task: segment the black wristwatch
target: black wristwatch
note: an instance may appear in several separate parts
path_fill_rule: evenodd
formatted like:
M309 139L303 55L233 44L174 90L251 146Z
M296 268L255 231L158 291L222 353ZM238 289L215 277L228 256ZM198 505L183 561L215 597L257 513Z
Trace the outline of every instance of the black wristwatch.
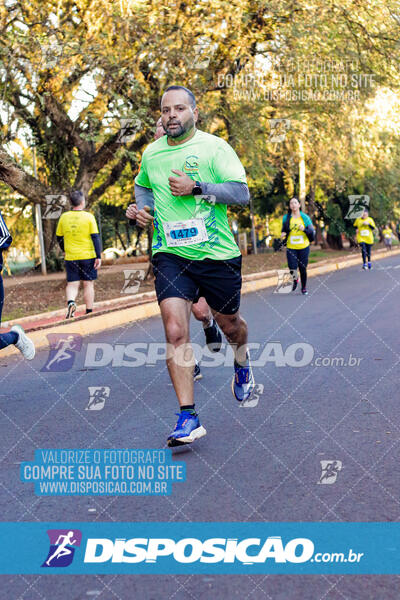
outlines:
M194 196L198 196L203 194L202 187L201 189L201 184L199 181L195 181L195 185L192 190L192 195Z

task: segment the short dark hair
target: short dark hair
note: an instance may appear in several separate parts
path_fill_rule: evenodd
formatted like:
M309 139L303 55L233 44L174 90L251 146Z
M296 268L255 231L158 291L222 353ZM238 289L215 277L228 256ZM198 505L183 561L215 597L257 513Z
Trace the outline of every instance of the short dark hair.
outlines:
M70 193L70 203L75 207L80 205L85 199L85 197L82 191L78 190L75 190Z
M194 95L192 91L187 88L183 86L177 85L170 85L164 92L164 94L172 90L182 90L186 92L189 97L190 104L193 109L196 108L196 100Z

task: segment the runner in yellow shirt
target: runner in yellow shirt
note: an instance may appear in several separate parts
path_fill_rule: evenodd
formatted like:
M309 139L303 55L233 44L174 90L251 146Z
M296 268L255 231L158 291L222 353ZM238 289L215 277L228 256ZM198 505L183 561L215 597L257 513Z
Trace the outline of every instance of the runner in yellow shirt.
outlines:
M307 288L307 268L310 249L310 240L313 241L315 234L313 226L310 217L300 210L300 204L297 198L290 199L288 214L283 216L282 223L282 232L281 237L286 240L288 267L293 278L293 292L297 287L298 283L297 270L299 268L301 283L301 291L303 295L308 295Z
M80 281L83 281L84 291L84 298L86 306L86 314L93 312L94 296L94 281L97 277L97 271L101 264L101 241L95 217L90 213L84 211L85 205L85 197L81 191L73 191L69 197L73 209L62 214L58 223L56 234L59 245L65 253L65 265L67 277L66 295L68 304L66 318L72 318L76 310L76 305L75 301L79 290Z
M371 269L371 251L374 241L373 232L376 227L374 220L370 217L367 209L364 209L363 215L355 220L353 224L357 229L357 241L361 248L363 264L363 270Z
M390 224L386 224L386 228L382 230L382 234L384 239L385 246L387 250L391 250L392 245L393 233Z

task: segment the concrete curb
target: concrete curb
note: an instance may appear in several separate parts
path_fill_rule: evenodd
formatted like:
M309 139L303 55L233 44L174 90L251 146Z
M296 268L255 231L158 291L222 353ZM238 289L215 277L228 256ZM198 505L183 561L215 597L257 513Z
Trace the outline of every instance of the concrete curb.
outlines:
M112 299L99 302L95 302L94 307L96 310L96 316L99 312L104 315L104 312L127 308L156 299L155 291L138 294L122 296L117 298ZM12 327L14 325L18 324L24 327L26 327L38 321L49 321L49 325L42 325L37 328L43 328L50 327L52 323L52 319L56 317L64 317L66 312L66 308L57 310L12 320L7 321L2 323L2 328ZM83 304L77 306L77 312L85 311L85 305ZM86 315L82 315L73 321L76 323L77 319L88 318Z
M83 317L40 330L29 332L29 336L35 344L36 349L48 348L49 344L47 337L47 333L73 334L88 335L115 328L140 320L146 319L160 314L158 302L150 298L155 297L155 292L147 292L139 296L147 296L142 303L124 308L112 310L99 315L93 315L87 318ZM242 294L250 293L276 285L276 270L243 276ZM329 263L319 264L312 266L308 269L308 276L312 277L347 268L361 263L359 254L358 255L340 262L329 261ZM377 250L374 254L374 261L400 254L400 248L388 252L384 249ZM19 354L18 350L12 345L0 351L2 357ZM119 299L105 301L111 304ZM131 296L137 300L138 296Z

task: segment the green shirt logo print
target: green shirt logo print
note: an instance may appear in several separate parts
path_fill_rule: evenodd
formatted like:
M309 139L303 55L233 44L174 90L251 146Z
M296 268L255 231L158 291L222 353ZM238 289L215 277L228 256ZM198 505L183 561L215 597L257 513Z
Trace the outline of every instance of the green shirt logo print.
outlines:
M197 175L199 174L199 157L195 155L189 155L185 160L182 170L190 177L195 180Z

